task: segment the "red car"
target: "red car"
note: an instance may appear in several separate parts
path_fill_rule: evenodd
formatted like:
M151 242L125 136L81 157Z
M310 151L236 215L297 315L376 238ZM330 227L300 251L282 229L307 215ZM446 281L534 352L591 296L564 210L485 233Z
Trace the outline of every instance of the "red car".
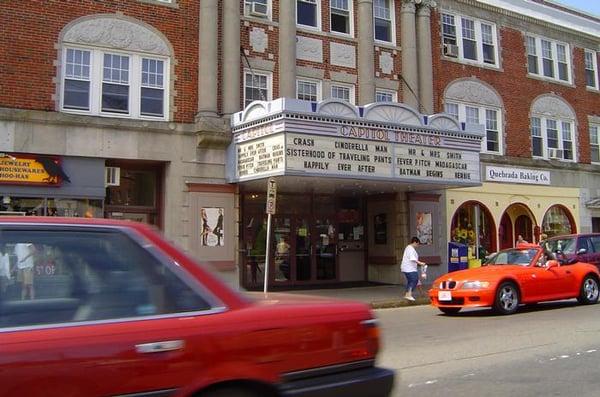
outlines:
M362 303L269 295L269 299L252 300L229 288L164 240L148 226L136 223L101 220L20 217L0 219L0 396L169 396L254 397L339 395L350 396L388 396L395 376L392 371L374 366L380 342L377 322L367 305Z
M583 304L598 303L600 274L595 265L563 259L559 262L550 252L535 244L522 244L515 248L500 251L489 258L484 266L449 273L435 280L429 293L432 304L445 314L457 314L462 308L491 307L500 314L513 314L520 304L529 304L545 301L576 298Z

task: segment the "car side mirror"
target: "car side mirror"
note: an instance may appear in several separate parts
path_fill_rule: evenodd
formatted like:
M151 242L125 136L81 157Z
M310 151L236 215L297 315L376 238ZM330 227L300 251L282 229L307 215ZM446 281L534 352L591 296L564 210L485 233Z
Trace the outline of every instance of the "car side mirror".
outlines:
M587 249L585 248L581 248L577 251L577 255L582 255L587 253Z
M550 260L546 262L546 267L548 270L555 267L559 267L560 265L560 263L556 260Z

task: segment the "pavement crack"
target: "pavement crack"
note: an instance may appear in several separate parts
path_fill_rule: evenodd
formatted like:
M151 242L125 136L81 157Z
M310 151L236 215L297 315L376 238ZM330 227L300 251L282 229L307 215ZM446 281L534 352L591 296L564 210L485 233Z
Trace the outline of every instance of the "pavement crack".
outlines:
M399 369L404 370L413 369L426 367L432 365L442 364L451 362L472 360L475 359L493 356L516 352L521 352L525 350L530 350L553 345L556 343L545 343L526 347L522 347L511 349L493 352L478 355L462 357L450 357L449 359L429 362L410 366L402 367Z

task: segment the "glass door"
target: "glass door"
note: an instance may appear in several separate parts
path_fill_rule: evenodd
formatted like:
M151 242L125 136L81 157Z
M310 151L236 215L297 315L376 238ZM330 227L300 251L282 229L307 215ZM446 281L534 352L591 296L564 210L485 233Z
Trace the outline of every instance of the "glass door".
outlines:
M295 281L309 281L313 279L312 260L312 246L310 220L307 217L302 216L295 219L293 231L293 267L295 268L292 274L295 275Z
M315 220L315 236L314 240L315 248L316 276L316 280L335 280L337 277L337 246L336 229L332 219L321 217L317 217Z

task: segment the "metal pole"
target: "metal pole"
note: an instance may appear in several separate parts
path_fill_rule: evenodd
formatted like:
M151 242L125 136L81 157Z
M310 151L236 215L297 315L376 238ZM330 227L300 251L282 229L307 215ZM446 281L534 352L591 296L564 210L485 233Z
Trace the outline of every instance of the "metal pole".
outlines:
M264 294L267 294L269 266L270 248L271 223L272 214L269 213L267 219L267 228L266 245L264 275Z
M477 259L481 259L479 256L479 251L480 243L479 239L480 233L480 227L479 223L480 215L480 211L479 204L476 204L474 209L475 215L475 232L476 236L475 240L476 244L475 246L476 252L476 257Z

